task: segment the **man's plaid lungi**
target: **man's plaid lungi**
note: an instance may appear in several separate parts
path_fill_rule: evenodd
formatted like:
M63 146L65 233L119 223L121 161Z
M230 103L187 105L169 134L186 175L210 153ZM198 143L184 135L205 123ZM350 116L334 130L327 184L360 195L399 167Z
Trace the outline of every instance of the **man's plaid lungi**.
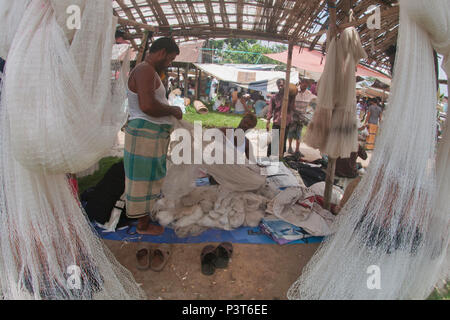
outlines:
M173 126L168 124L157 124L141 119L136 119L128 122L125 128L125 140L124 157L125 179L126 207L127 216L130 218L140 218L149 214L154 204L161 197L161 189L164 178L166 175L166 162L168 147L170 140L170 136Z

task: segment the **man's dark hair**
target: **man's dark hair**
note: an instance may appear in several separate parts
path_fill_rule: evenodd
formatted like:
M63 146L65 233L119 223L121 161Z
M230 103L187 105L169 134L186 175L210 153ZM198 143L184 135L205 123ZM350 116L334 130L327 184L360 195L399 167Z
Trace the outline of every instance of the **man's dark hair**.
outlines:
M277 87L282 81L284 84L285 80L286 79L278 79L276 82Z
M116 40L118 38L124 38L125 36L125 32L121 30L117 29L119 30L116 30L115 35Z
M162 37L153 42L149 50L149 53L154 53L159 51L163 49L165 49L167 54L170 54L175 52L180 55L180 51L178 46L175 41L171 38L167 37Z

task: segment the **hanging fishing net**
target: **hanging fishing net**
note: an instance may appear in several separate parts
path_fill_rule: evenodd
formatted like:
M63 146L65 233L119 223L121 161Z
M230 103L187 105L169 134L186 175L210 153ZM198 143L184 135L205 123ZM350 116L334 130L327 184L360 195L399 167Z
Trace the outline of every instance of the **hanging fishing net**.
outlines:
M312 120L308 127L304 141L310 146L318 149L332 158L348 158L352 152L358 151L358 138L356 108L356 82L355 71L360 59L367 57L366 53L363 48L358 33L354 27L348 27L342 31L339 39L332 38L329 43L326 62L323 73L319 82L318 91L318 104Z
M69 38L61 23L60 15L66 15L65 9L74 1L57 1L62 6L54 7L52 1L32 0L22 15L8 52L1 105L0 210L0 296L6 299L129 299L145 298L144 293L135 282L130 272L121 266L99 238L95 235L83 210L66 179L66 174L84 170L94 164L113 144L126 115L123 109L125 98L124 81L111 81L111 57L115 26L112 13L111 1L82 1L81 28L73 34L73 39ZM13 1L19 5L23 5L23 1ZM127 73L124 62L123 76Z
M435 74L433 56L433 46L447 57L450 51L450 2L443 0L424 1L402 0L400 4L400 25L396 60L389 104L369 169L340 213L334 227L336 233L325 241L302 272L301 276L290 288L287 295L289 299L423 299L429 295L440 278L448 276L447 254L448 250L450 171L449 153L450 137L447 129L436 160L436 108L437 102Z

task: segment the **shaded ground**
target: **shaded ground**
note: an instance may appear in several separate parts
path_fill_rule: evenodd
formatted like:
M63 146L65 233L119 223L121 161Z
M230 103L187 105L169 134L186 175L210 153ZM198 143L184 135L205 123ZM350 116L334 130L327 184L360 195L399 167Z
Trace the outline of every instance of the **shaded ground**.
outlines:
M319 244L268 245L240 244L233 244L234 253L227 269L219 269L211 276L206 276L201 273L200 256L202 248L209 243L195 244L172 244L172 255L163 271L158 273L150 270L144 271L137 270L135 260L135 253L138 243L129 243L105 240L106 245L110 248L119 262L132 272L137 282L141 284L147 295L148 299L177 300L253 300L285 300L288 289L301 273L302 269L313 255ZM151 248L155 248L158 244L150 244Z

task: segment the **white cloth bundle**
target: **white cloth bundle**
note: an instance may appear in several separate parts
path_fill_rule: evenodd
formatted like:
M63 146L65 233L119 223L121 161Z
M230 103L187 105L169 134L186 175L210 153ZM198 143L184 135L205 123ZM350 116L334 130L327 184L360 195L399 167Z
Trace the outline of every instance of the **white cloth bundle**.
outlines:
M421 1L415 0L400 0L400 25L397 54L389 106L369 169L340 213L335 225L336 233L324 242L303 271L302 275L288 290L289 299L425 299L431 292L439 277L448 273L448 267L445 263L448 248L449 206L449 163L448 150L450 138L447 134L438 158L438 185L435 178L435 135L436 85L432 46L429 37L436 33L436 49L443 43L447 49L450 36L450 2L446 0Z
M321 150L325 148L329 133L331 122L332 111L335 105L334 96L334 88L336 80L336 62L337 55L336 40L334 37L329 43L327 50L327 57L324 70L318 84L317 106L312 119L308 126L304 139L305 143L314 148Z
M113 24L112 8L110 0L84 1L81 29L76 31L71 45L57 21L59 12L53 8L50 1L32 0L24 12L8 54L0 110L1 150L0 167L0 296L5 299L140 299L146 296L134 280L130 272L121 266L100 239L95 235L85 214L68 183L65 173L84 170L94 164L103 151L111 148L125 114L119 110L124 102L124 83L117 83L118 95L112 95L110 74L112 45L115 28ZM13 1L19 5L22 1Z
M319 149L322 152L333 158L348 158L352 152L358 151L356 104L356 78L355 74L356 68L360 60L367 57L367 55L362 46L358 33L354 27L349 27L342 31L339 39L332 39L329 46L325 68L320 80L318 88L318 104L311 123L308 127L305 137L305 142L312 147Z
M335 86L335 107L333 110L330 130L325 147L322 152L333 158L348 158L352 152L357 152L358 148L358 132L356 110L356 80L355 71L360 60L367 57L367 55L362 46L358 33L354 27L350 27L343 30L338 41Z

